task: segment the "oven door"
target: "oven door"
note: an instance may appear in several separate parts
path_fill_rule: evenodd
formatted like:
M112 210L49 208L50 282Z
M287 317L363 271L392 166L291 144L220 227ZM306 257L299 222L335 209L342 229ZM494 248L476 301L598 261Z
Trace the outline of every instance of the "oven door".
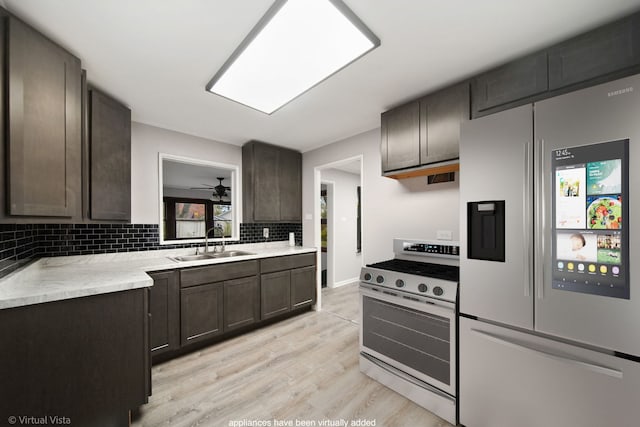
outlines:
M360 340L360 350L364 355L368 355L441 390L452 396L456 397L456 319L455 304L429 298L412 295L366 284L360 284L360 311L361 317Z

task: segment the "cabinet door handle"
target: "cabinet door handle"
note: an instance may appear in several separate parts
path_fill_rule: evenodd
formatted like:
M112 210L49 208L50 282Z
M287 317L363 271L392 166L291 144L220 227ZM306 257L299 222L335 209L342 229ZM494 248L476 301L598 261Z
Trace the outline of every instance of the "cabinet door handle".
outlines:
M622 379L623 375L622 371L575 358L553 353L545 349L536 348L532 344L528 343L527 344L514 341L506 337L472 328L471 331L484 338L510 347L531 352L539 355L543 357L569 364L570 365L586 369L615 378Z
M537 294L537 298L541 301L544 297L544 288L545 236L546 228L545 213L546 215L544 186L545 182L545 143L544 139L539 139L537 146L536 155L537 167L535 171L536 176L534 193L535 213L535 231L537 238L535 249L535 262L534 277Z
M524 158L523 203L523 213L524 215L523 228L524 264L524 296L528 298L531 294L531 288L533 280L531 267L533 258L531 249L532 239L531 226L532 214L531 210L532 186L531 182L532 166L531 164L533 155L532 151L533 147L531 141L527 141L524 147Z

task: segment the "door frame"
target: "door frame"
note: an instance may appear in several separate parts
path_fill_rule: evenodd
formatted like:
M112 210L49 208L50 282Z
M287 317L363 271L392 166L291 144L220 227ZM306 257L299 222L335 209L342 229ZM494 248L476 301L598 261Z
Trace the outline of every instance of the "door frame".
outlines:
M363 205L367 191L364 185L364 155L360 154L331 162L314 167L313 190L313 197L314 201L313 216L316 220L313 221L313 246L318 247L316 265L321 267L321 252L319 249L321 245L320 210L320 200L321 170L328 169L358 160L360 164L361 208ZM321 269L317 267L316 272L317 300L315 310L319 312L322 308ZM361 260L365 260L364 253L366 235L362 232L361 241ZM361 230L365 229L366 216L362 210L361 217Z

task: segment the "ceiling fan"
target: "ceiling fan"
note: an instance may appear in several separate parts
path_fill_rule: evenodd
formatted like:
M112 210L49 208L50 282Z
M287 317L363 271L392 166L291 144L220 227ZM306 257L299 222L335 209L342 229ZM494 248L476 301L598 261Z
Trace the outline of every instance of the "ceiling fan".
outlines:
M219 181L219 185L214 186L207 184L201 184L205 187L193 187L190 189L205 190L213 190L212 196L210 198L211 201L230 202L230 196L227 192L231 190L231 187L225 186L222 183L225 178L219 177L215 178Z

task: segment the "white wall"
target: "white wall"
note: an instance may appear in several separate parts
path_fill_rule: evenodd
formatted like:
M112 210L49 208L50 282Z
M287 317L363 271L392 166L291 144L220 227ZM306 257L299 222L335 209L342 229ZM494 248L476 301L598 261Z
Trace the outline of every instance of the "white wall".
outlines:
M131 172L132 223L158 224L159 220L158 167L158 152L229 164L239 165L240 171L237 187L241 189L241 147L189 135L135 122L132 122L131 161L132 161ZM237 206L240 219L241 217L241 206Z
M459 239L459 209L458 182L439 184L428 186L426 176L404 180L395 180L381 176L380 143L380 129L375 129L317 149L303 153L303 245L314 246L314 224L317 220L314 215L314 167L363 154L362 223L362 239L364 264L393 258L392 242L394 237L430 239L435 239L437 230L452 230L454 240Z
M337 283L358 279L362 262L362 256L357 251L357 188L360 184L360 176L334 169L322 169L321 174L321 181L333 182L333 198L328 202L332 204L332 224L328 224L329 230L333 237L333 254L329 253L329 257L333 257L334 262L329 264L333 264L334 272L328 279L333 279L333 283L327 283L330 287Z
M165 186L163 190L164 197L181 197L201 199L209 199L212 194L213 190L200 190L176 188L167 187Z

